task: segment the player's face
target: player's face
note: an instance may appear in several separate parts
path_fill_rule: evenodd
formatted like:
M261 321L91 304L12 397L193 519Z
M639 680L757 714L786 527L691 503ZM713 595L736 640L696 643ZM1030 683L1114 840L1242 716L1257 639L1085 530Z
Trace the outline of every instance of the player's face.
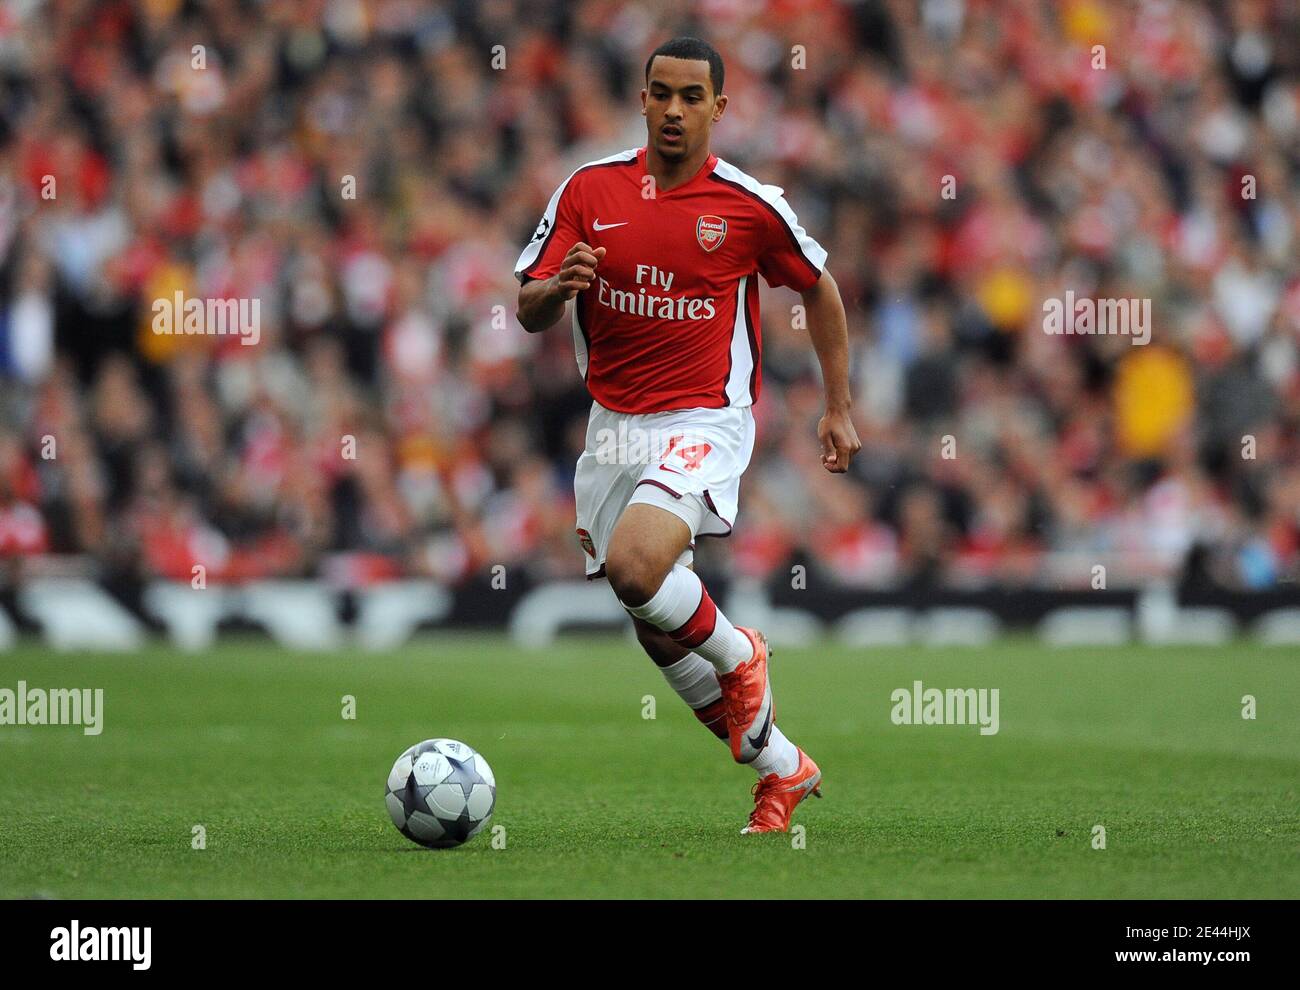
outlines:
M642 91L643 113L647 120L649 142L664 161L680 161L690 157L693 151L707 146L712 125L721 117L727 102L727 96L713 93L708 61L657 56L652 63L647 88Z

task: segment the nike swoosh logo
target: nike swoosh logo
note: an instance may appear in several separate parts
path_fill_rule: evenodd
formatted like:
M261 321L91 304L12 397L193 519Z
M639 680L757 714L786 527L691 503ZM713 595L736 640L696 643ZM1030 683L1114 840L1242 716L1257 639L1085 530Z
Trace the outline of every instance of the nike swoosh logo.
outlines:
M681 472L661 464L659 467L659 469L667 472L677 474L684 477L686 476Z
M809 791L815 786L820 783L820 774L819 774L802 782L787 788L785 792L792 792L800 790Z
M598 219L593 221L593 230L598 231L619 227L631 223L628 221L605 224L601 224Z
M765 741L771 724L772 718L773 706L769 704L767 713L764 724L762 728L756 737L751 735L746 737L751 746L755 748L761 748Z

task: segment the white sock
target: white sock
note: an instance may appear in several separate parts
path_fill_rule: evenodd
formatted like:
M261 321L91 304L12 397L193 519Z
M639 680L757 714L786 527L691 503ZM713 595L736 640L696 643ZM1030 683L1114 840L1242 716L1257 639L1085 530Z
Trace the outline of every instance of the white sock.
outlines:
M696 653L689 653L680 660L660 669L667 682L684 702L693 709L702 708L718 700L721 696L721 691L714 666Z
M748 638L737 630L716 607L697 575L688 568L678 564L673 567L654 596L643 605L626 608L629 613L665 632L678 644L706 659L719 674L727 673L753 657L753 647Z
M771 730L768 743L750 764L761 778L775 772L780 777L786 777L795 773L799 764L799 757L797 747L774 725Z

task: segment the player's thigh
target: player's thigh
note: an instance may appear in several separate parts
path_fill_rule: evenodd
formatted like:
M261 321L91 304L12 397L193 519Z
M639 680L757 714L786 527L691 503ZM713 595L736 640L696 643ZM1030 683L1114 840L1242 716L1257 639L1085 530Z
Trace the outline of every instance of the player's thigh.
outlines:
M642 604L653 596L675 563L689 547L693 537L690 526L678 515L654 505L634 502L623 511L611 535L606 557L606 573L611 585L625 604Z

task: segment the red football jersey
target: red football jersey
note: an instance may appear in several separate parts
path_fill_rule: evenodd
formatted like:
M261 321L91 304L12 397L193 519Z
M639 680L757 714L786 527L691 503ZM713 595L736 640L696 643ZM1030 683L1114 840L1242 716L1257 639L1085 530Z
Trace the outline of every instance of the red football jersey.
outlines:
M764 185L728 163L711 155L693 179L668 191L656 191L646 171L644 148L629 150L580 167L556 190L534 235L519 257L515 273L519 280L552 278L575 241L607 249L591 287L575 296L573 335L578 364L592 398L611 411L640 414L699 407L749 406L759 395L761 347L757 276L760 272L770 285L806 290L819 279L827 256L822 247L805 233L777 186Z

